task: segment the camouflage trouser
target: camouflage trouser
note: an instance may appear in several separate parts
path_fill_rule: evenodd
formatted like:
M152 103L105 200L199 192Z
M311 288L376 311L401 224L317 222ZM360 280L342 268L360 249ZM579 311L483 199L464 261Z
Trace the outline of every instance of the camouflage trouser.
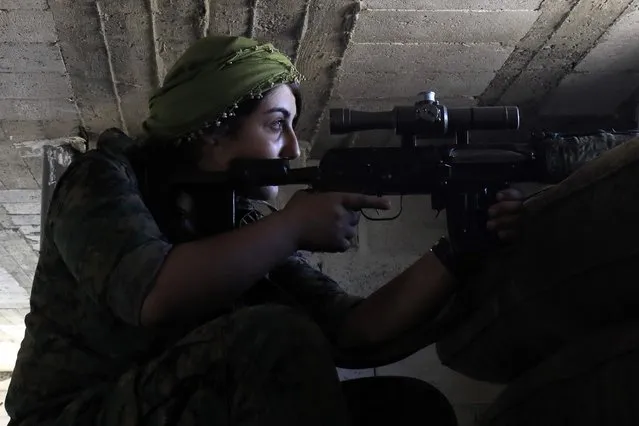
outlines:
M287 307L260 306L240 310L206 324L195 330L158 358L127 373L119 379L117 385L108 391L102 400L71 405L55 425L76 426L91 424L97 426L225 426L236 425L267 426L272 425L337 426L354 424L347 401L349 393L368 400L371 390L383 398L397 398L398 394L386 385L386 396L374 390L375 386L342 386L337 375L329 345L316 325ZM425 383L419 382L427 387L422 389L423 397L437 402L433 406L447 416L452 412L443 395ZM367 409L371 401L359 401L350 406L358 410ZM447 426L453 423L432 423L428 424ZM419 400L419 411L427 401Z

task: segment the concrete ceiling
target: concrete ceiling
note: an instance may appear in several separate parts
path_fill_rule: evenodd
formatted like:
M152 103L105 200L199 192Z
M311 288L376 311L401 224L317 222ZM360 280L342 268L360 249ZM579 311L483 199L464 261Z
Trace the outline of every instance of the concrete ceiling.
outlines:
M359 2L347 0L159 0L137 1L109 0L0 0L0 250L0 272L7 271L15 282L28 289L37 258L42 141L60 137L95 134L114 125L136 135L147 111L147 95L161 82L168 68L191 42L208 33L248 35L271 41L293 57L307 79L303 86L305 105L299 128L300 137L311 143L315 157L340 140L328 136L325 110L330 106L377 110L413 103L419 91L434 90L446 106L517 105L522 109L522 127L546 126L560 130L575 127L590 128L631 125L635 117L639 93L639 0L371 0Z

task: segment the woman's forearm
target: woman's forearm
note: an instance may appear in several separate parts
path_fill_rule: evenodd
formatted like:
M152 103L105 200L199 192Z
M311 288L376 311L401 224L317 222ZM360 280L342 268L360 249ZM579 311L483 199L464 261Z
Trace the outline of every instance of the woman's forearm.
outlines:
M192 317L213 312L230 304L275 266L297 250L297 236L294 229L282 212L277 212L249 226L223 234L208 238L175 246L167 257L142 308L141 321L143 325L159 325L169 321Z
M434 318L440 311L453 293L455 284L453 278L437 258L430 251L402 273L376 291L354 308L343 323L338 340L339 345L345 348L369 345L379 343L393 339L421 322Z

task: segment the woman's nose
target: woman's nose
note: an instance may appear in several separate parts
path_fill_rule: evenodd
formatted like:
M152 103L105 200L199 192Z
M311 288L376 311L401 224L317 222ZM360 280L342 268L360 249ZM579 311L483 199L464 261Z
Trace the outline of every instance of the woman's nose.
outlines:
M281 157L289 159L297 159L301 155L299 143L295 132L291 130L287 134L283 148L281 153Z

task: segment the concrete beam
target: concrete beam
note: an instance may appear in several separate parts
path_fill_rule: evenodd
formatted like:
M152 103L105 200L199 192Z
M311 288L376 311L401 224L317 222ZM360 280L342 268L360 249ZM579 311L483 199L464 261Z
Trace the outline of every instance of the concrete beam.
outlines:
M126 132L135 135L140 134L142 121L147 117L147 99L154 88L158 86L158 79L156 59L154 54L157 50L156 39L153 35L152 24L158 12L153 6L147 7L146 2L123 2L115 0L96 0L94 4L98 15L99 27L93 29L102 39L102 43L106 52L112 87L123 123L121 128ZM150 6L159 2L150 2Z
M250 34L250 29L253 25L254 13L254 4L256 0L203 0L205 10L208 11L208 20L203 21L208 34L217 34L237 36L246 36Z
M362 9L412 10L505 10L534 10L538 8L542 0L510 0L506 2L502 0L431 0L426 2L422 0L362 0Z
M301 33L296 64L307 79L302 83L302 88L306 101L299 121L297 130L301 139L309 140L313 145L319 128L324 110L331 96L334 84L334 80L342 63L345 51L350 39L359 11L359 3L347 0L309 0Z
M53 17L50 11L42 10L25 10L23 9L9 10L0 9L0 43L12 42L15 43L51 43L56 41L55 34L55 26Z
M62 73L66 72L59 48L53 43L28 43L8 42L6 43L0 43L0 73L12 72L29 73L47 72Z
M81 124L90 131L96 132L109 127L123 127L124 123L118 97L114 87L108 51L101 27L101 20L98 8L94 1L57 0L50 2L50 8L54 18L61 52L70 80L75 95L74 99L80 115Z
M310 0L277 0L265 1L256 1L253 11L254 17L250 31L250 35L260 40L271 42L295 61L300 40L304 27L308 12L308 8Z
M535 129L565 133L584 133L595 132L601 129L608 129L625 130L633 128L631 120L627 117L608 115L604 116L600 115L541 115L534 124Z
M634 72L639 72L639 44L637 41L637 33L639 30L639 1L635 0L632 4L615 22L604 34L593 49L578 63L573 72L587 73L585 72L615 72L619 73Z
M467 44L430 43L414 44L350 43L345 55L345 62L349 65L344 68L338 78L334 97L340 99L372 99L414 97L422 91L433 90L448 98L478 96L492 79L495 73L508 57L512 49L499 43ZM403 64L402 69L396 64Z
M336 88L343 97L348 99L359 98L384 98L417 96L421 92L432 89L449 97L479 96L484 88L488 85L495 75L494 71L480 71L468 73L454 73L413 70L412 71L383 73L377 72L355 72L343 73L340 77Z
M151 34L154 59L155 73L153 84L153 88L161 86L167 72L174 64L182 53L195 41L207 33L208 12L203 6L202 0L155 0L150 3ZM145 102L152 93L148 93L143 98ZM146 106L143 111L147 111Z
M110 0L92 0L78 3L70 0L58 0L50 5L56 22L62 54L69 74L84 128L91 134L97 134L109 127L118 127L133 135L141 134L141 124L148 114L148 98L156 88L160 86L168 70L185 50L197 39L207 34L225 33L246 34L249 9L246 2L198 0L153 0L149 2L122 2Z
M4 99L19 99L23 100L36 99L59 99L72 97L72 91L67 77L64 73L46 72L37 72L33 73L25 72L10 72L8 73L3 73L0 82L0 92Z
M558 115L597 116L602 117L613 116L620 103L636 90L639 86L639 72L622 74L611 72L597 72L595 73L570 73L563 79L559 85L546 99L539 111L539 115Z
M65 120L6 120L0 121L0 140L4 140L9 143L12 143L36 140L54 139L61 136L77 134L79 122L77 114L73 114L73 116Z
M0 10L20 9L25 10L42 10L47 9L47 0L0 0Z
M416 11L412 10L373 10L362 10L359 22L353 34L352 42L383 43L486 43L497 42L507 45L521 39L525 34L527 30L537 18L538 12L533 10L481 11L441 10Z
M596 45L562 81L543 106L541 114L569 115L574 114L599 116L604 115L624 117L628 120L639 100L636 93L639 89L639 45L635 40L639 25L639 0L635 0L605 33Z
M630 0L566 0L562 1L546 0L541 6L539 18L528 33L518 45L510 60L506 64L495 80L503 80L505 84L495 84L489 87L482 97L482 104L514 104L520 106L523 117L532 117L536 114L538 107L567 74L571 72L596 44L605 32L629 6Z

